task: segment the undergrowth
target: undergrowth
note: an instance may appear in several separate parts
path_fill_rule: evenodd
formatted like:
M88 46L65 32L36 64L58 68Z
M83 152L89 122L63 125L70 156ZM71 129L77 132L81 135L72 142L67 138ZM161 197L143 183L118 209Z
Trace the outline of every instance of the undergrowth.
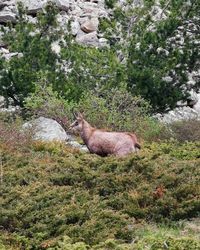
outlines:
M145 221L149 223L163 223L170 226L172 222L199 216L200 207L200 159L199 142L181 144L173 141L166 143L155 143L143 145L142 151L138 154L123 159L112 157L101 158L101 157L69 148L63 144L53 143L46 144L39 142L32 143L27 147L11 147L6 143L2 142L0 146L2 175L1 176L1 202L2 206L0 219L0 223L3 235L8 234L6 240L7 244L20 249L42 249L57 246L55 249L69 249L71 248L58 248L58 242L62 242L63 236L69 241L69 236L72 245L81 242L91 247L103 245L111 238L114 243L108 244L136 244L137 249L144 249L135 241L138 225ZM153 249L159 249L162 239L154 237L146 240L159 247ZM188 242L171 243L177 240L170 236L166 241L168 245L185 244L193 244ZM100 248L91 248L92 249L135 249L133 248ZM168 249L190 249L174 247ZM90 248L75 248L71 249L90 249Z

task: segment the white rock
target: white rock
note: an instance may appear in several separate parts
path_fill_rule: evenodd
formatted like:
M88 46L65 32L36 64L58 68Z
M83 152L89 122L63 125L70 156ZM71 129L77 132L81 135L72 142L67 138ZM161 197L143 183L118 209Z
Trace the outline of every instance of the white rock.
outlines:
M26 17L28 18L28 22L33 23L31 24L36 24L37 22L37 18L35 17L33 17L29 15Z
M173 81L173 78L169 76L165 76L167 77L162 77L162 80L166 82L168 82L168 83Z
M72 5L71 9L73 10L69 13L73 16L78 17L82 15L83 13L82 9L77 5Z
M13 12L9 11L8 11L2 10L4 11L0 11L0 23L8 23L6 22L16 23L16 16Z
M39 11L43 9L47 3L47 0L16 0L17 2L21 2L25 5L24 6L28 8L28 13L31 14L35 14Z
M75 20L71 22L71 31L72 35L75 35L73 36L77 35L77 34L80 30L80 25L78 21L76 20Z
M99 23L98 18L93 18L89 19L82 24L81 26L81 30L82 30L87 33L94 32L92 31L97 31Z
M59 41L56 41L51 44L51 49L55 54L59 55L61 50L61 48L59 44Z
M57 15L57 21L59 25L60 28L61 26L65 33L68 33L68 29L69 17L65 11L62 15L61 13Z
M102 47L109 47L108 40L105 38L100 38L99 41L99 46Z
M10 51L4 48L0 48L0 55L4 58L6 59L4 60L10 60L12 57L17 56L19 58L20 58L24 55L22 53L14 52L8 52Z
M193 119L197 119L200 120L200 112L197 111L189 107L180 107L182 108L177 108L171 111L170 111L161 118L160 120L165 123L171 123L177 121L181 121Z
M5 104L5 98L2 96L0 96L0 108L3 108Z
M82 145L77 142L73 140L72 141L68 141L66 144L70 146L78 149L86 152L89 152L88 148L86 146Z
M68 0L54 0L56 4L59 9L64 11L68 11L70 3Z
M37 140L48 141L65 141L69 139L69 137L65 131L58 122L55 121L55 120L43 117L40 117L30 122L26 122L22 127L24 129L33 129L34 134L33 139Z
M196 93L195 100L196 102L194 106L194 108L200 115L200 93L198 93L197 95Z
M97 46L98 48L99 42L99 41L97 37L97 32L95 32L97 31L86 34L83 32L81 33L80 31L76 38L76 41L81 44L88 45Z
M82 16L97 17L99 16L99 12L102 11L100 12L105 12L105 11L101 9L101 11L100 9L96 3L88 2L82 2L84 3L80 4L80 6L83 12ZM101 13L102 16L103 13Z

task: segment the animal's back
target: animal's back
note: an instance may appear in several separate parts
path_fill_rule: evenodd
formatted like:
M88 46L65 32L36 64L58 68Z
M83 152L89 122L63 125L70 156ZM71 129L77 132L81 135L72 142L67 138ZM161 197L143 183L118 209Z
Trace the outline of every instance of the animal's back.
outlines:
M116 155L125 155L132 152L136 151L137 144L136 146L137 141L136 137L134 134L122 132L107 132L100 130L96 130L92 135L89 141L88 146L90 152L95 153L101 155L115 154Z

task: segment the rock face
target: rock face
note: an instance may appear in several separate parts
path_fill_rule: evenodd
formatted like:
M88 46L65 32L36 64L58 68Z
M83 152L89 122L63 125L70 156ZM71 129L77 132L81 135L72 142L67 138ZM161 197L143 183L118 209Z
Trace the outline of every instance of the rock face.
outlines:
M104 0L93 0L89 1L85 0L52 0L57 6L60 11L58 15L58 21L60 25L63 29L67 31L67 24L69 20L71 24L71 32L74 36L76 41L82 44L95 46L96 47L104 46L105 42L103 44L100 40L96 34L94 40L94 32L98 33L99 18L108 17L110 12L105 8L104 4ZM13 23L17 23L17 3L22 2L27 9L28 19L36 18L34 17L38 12L43 10L49 0L12 0L10 1L0 0L0 24L4 24L9 22ZM93 35L86 36L89 33L93 33ZM0 41L1 39L1 33L0 35Z
M189 107L183 107L181 108L177 108L173 110L168 112L168 113L163 116L159 117L159 119L163 122L168 124L173 122L180 121L195 119L200 120L200 113L197 111Z
M95 32L93 32L86 34L82 32L79 32L76 38L76 41L81 44L89 45L93 46L97 45L98 47L98 43L99 41L97 36L97 32L93 31Z
M1 11L0 14L0 23L7 23L9 22L16 23L16 15L10 11L9 10L7 11L3 10L5 11Z
M19 0L16 2L21 2L23 3L25 7L27 7L28 10L28 14L36 14L36 13L44 8L47 2L47 0Z
M26 122L23 126L23 130L24 129L28 128L33 129L34 138L35 140L50 141L65 141L69 139L69 137L65 131L61 126L60 124L55 121L55 120L43 117L40 117L30 122Z
M71 1L65 0L55 0L55 2L57 6L60 10L67 11L69 10L70 2Z

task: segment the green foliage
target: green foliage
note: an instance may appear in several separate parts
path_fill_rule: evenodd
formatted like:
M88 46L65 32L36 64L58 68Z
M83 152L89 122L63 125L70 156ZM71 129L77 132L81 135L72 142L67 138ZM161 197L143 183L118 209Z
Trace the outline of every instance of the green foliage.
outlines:
M189 5L186 4L187 1L171 1L169 5L170 14L165 19L156 22L152 20L151 16L149 14L150 10L148 7L145 13L141 12L142 18L134 25L133 30L131 43L129 48L128 71L128 84L133 94L140 95L150 102L154 110L161 112L175 108L178 100L184 100L188 97L191 86L187 84L188 79L187 74L198 67L198 61L199 53L196 45L194 44L195 40L199 41L199 36L194 34L192 39L185 34L187 33L182 33L184 41L184 45L180 46L175 37L178 34L177 29L181 26L187 29L186 24L189 19L195 20L195 16L198 16L199 8L199 4L195 1ZM194 88L199 89L199 83L197 80L193 87ZM171 78L170 83L165 80L166 76ZM169 6L167 5L163 7L164 10ZM176 39L172 41L169 39L175 39Z
M191 237L180 236L180 232L178 230L176 231L170 228L165 227L161 227L157 228L154 226L144 225L145 228L142 227L136 231L137 235L135 239L135 242L131 243L121 243L113 239L109 239L95 246L91 247L87 245L82 242L78 242L73 244L71 239L68 237L64 237L64 239L59 242L59 246L54 248L48 248L48 250L72 250L70 249L79 250L124 250L142 250L146 248L154 250L162 249L179 250L181 249L186 250L186 249L195 250L199 248L200 246L198 239Z
M23 106L23 100L29 93L34 91L34 84L32 84L38 80L38 72L44 73L45 71L48 80L56 78L54 74L55 70L56 56L51 49L51 43L58 38L58 32L52 32L52 30L55 26L56 21L55 16L55 9L50 2L46 9L46 14L42 13L38 14L38 22L35 24L28 22L25 16L25 11L20 3L18 7L19 15L19 22L13 27L10 25L7 29L3 29L4 34L3 38L10 52L15 52L22 53L17 56L14 56L8 61L1 59L0 68L1 81L0 88L0 92L6 99L7 103L9 103L11 98L14 102L15 105ZM63 77L56 76L60 79Z
M69 124L72 120L73 116L73 112L72 112L75 105L75 104L71 102L71 103L65 100L61 97L60 97L56 91L53 91L51 86L46 86L41 84L42 80L46 80L42 78L40 81L40 84L36 84L35 87L35 92L29 95L25 100L26 115L33 117L37 117L42 116L50 118L56 120L66 131L68 128Z
M68 43L67 47L62 49L61 53L61 57L65 60L70 67L67 78L69 83L69 87L67 89L63 88L62 92L62 96L66 97L69 100L73 100L78 101L83 93L84 92L95 89L97 87L101 89L109 89L113 87L119 87L125 84L127 78L125 72L125 65L120 63L117 57L116 51L108 48L107 47L103 48L86 47L79 45L75 43Z
M140 120L144 119L148 114L150 110L149 104L143 99L139 97L134 97L123 87L119 89L115 88L108 90L103 91L98 89L87 92L83 95L77 107L77 110L84 112L85 116L91 123L100 128L108 128L113 130L128 131L135 131L139 126Z
M83 112L87 120L97 127L115 131L126 131L135 132L142 139L148 141L156 141L165 139L169 139L172 135L170 131L166 126L150 116L151 108L148 102L146 102L143 98L139 97L134 97L127 91L125 87L121 87L120 89L112 89L103 91L98 89L88 92L83 95L75 109Z
M47 77L47 85L50 81L55 89L58 84L62 84L64 76L62 72L56 73L56 67L57 55L52 51L51 46L52 42L57 40L59 35L59 31L52 30L56 27L56 17L55 19L56 10L53 4L49 3L46 8L46 13L38 13L38 20L36 24L30 23L27 20L25 16L25 12L21 4L19 6L19 21L14 28L11 25L8 30L4 29L4 41L7 45L10 52L17 52L23 54L12 57L9 61L5 61L3 69L1 72L1 79L2 83L0 87L0 91L7 99L8 102L10 96L16 105L23 106L23 100L28 94L34 91L34 82L37 82L40 75L45 73Z
M105 0L105 3L107 7L112 9L114 7L117 2L117 0Z
M137 235L137 225L143 220L158 222L169 222L173 220L188 219L199 215L199 156L199 142L180 145L175 142L143 145L143 150L137 155L132 155L124 159L112 157L103 158L68 148L62 144L50 143L46 144L39 142L30 144L27 148L17 146L19 148L7 147L3 141L0 145L3 173L1 205L2 204L0 223L3 229L10 232L10 236L16 245L18 241L27 249L37 249L55 246L62 237L67 235L73 240L68 243L75 247L87 248L87 244L92 247L108 239L115 239L124 242L132 242ZM173 240L166 238L170 245L189 244L187 240L183 240L180 244L179 239ZM155 241L158 246L163 243L163 239L149 238L144 241L150 244ZM85 242L85 244L75 242Z
M25 108L29 111L31 115L48 117L56 120L68 131L69 124L74 120L73 112L83 112L85 117L92 125L102 129L102 128L113 131L128 131L132 132L135 131L140 138L147 141L156 141L165 139L169 139L172 135L166 126L155 119L149 116L150 110L151 109L148 103L143 99L139 97L134 97L123 87L119 88L121 89L113 88L109 90L100 90L97 88L94 90L84 92L78 103L67 101L59 96L57 92L53 91L51 87L41 87L41 80L40 85L36 85L36 89L35 92L25 99Z
M46 86L50 87L66 100L78 103L84 92L93 90L97 87L102 90L123 86L127 86L129 91L135 96L141 96L150 102L153 108L153 112L163 112L176 106L178 100L187 98L190 85L186 86L187 80L187 73L198 68L198 48L195 43L199 38L198 33L194 32L194 37L192 41L184 32L184 45L180 48L168 41L178 34L177 28L182 25L186 30L188 18L195 22L195 16L200 6L196 0L189 5L182 1L173 1L166 6L162 1L163 11L168 13L166 19L154 22L150 14L154 1L145 1L144 7L138 8L133 8L130 0L125 3L126 9L119 8L116 1L107 1L108 6L113 9L113 18L100 20L99 28L105 35L111 45L103 48L85 47L74 42L74 38L59 28L56 19L57 10L53 3L48 4L45 11L38 14L36 23L28 23L23 7L19 4L19 20L15 26L4 30L4 40L10 52L19 52L18 56L14 56L8 61L0 58L0 75L1 79L0 94L6 97L7 103L12 99L15 105L24 106L24 99L36 91L35 86L39 85L44 86L40 76L45 76ZM60 54L56 54L52 49L52 43L57 42L61 50ZM172 83L166 82L165 76L171 77ZM192 87L199 90L199 81Z
M8 103L12 99L15 105L23 106L25 97L36 91L35 86L40 85L44 88L44 77L45 79L45 86L49 86L61 96L70 101L78 101L84 91L92 89L96 86L109 89L108 88L122 84L126 81L124 65L120 64L115 51L108 48L103 48L99 49L90 47L86 48L74 42L72 36L64 32L61 27L58 27L56 16L57 10L53 3L49 3L44 12L39 13L37 16L38 21L34 24L27 21L23 7L19 5L20 18L15 27L10 27L4 30L4 41L7 45L10 52L15 52L22 53L17 56L13 56L9 61L0 60L0 74L1 78L0 93L5 96ZM61 50L60 54L56 54L52 49L52 44L56 42L60 45ZM15 43L12 42L14 38Z
M144 1L144 5L139 7L132 6L132 1L123 1L123 7L120 7L115 1L111 1L111 7L113 11L113 17L109 20L102 20L100 23L100 29L109 41L112 48L116 49L122 58L123 63L126 63L126 74L128 89L133 95L140 96L149 101L152 107L154 112L165 112L176 107L178 101L187 99L192 88L198 91L200 87L198 78L192 86L188 82L188 74L193 71L198 70L199 66L198 60L199 56L198 46L195 45L199 43L198 23L198 19L200 7L199 1L193 1L189 4L188 1L159 1L161 5L158 7L162 8L162 13L159 20L155 19L156 10L155 7L159 4L152 0ZM192 30L195 25L196 31Z

